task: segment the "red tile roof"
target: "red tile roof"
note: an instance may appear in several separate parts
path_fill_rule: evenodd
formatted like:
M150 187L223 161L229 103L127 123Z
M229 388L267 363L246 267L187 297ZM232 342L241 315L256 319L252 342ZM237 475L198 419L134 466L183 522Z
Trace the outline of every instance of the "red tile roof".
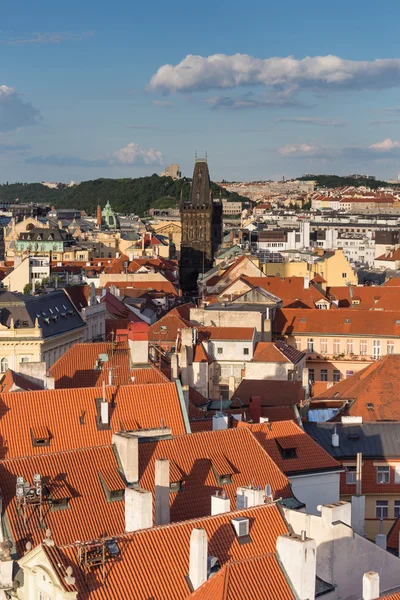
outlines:
M2 377L0 384L0 392L6 393L7 392L38 390L43 389L41 386L31 381L23 375L15 372L9 369Z
M154 474L156 458L167 458L175 463L183 481L182 491L170 494L171 521L177 521L209 515L210 511L210 497L216 489L224 489L231 500L231 509L235 508L237 486L248 486L251 482L264 488L267 483L271 485L275 498L281 497L286 498L292 496L288 480L272 459L263 449L248 429L244 427L217 431L212 431L176 437L171 440L163 440L156 443L141 444L139 454L140 487L155 492ZM219 485L214 472L213 466L219 475L231 475L231 483Z
M143 321L135 314L122 302L112 294L108 291L105 296L101 298L101 302L104 302L106 305L108 313L117 319L127 319L133 322L138 322Z
M267 600L296 600L276 555L269 554L227 564L211 577L189 597L194 600L253 600L258 597Z
M248 427L257 440L282 471L288 475L318 471L322 471L340 469L341 465L301 428L294 421L285 421L281 422L248 424L239 421L238 428ZM284 450L295 449L296 453L296 458L284 458L280 450L279 446Z
M400 287L374 286L354 286L350 289L349 285L340 287L330 287L327 291L331 298L339 302L339 308L349 308L375 310L384 309L394 309L400 302Z
M157 383L159 384L134 385L106 388L106 394L110 409L110 430L97 429L97 419L96 400L102 395L101 388L84 388L49 390L0 394L0 458L9 458L42 454L70 449L111 444L112 432L121 430L121 423L127 420L137 422L140 428L159 427L162 419L166 427L170 427L174 435L186 433L178 391L174 383ZM51 436L49 447L33 446L30 429L38 425L47 427Z
M240 399L242 405L248 405L251 397L260 396L262 406L291 406L298 404L304 400L304 391L301 382L270 380L257 380L243 379L236 390L232 397L233 403L233 407L239 407L241 403L235 402L236 398Z
M373 319L368 311L354 309L344 310L294 309L277 309L276 316L273 326L276 334L290 335L314 333L322 333L332 335L341 335L366 336L370 335L389 336L400 336L400 311L374 311Z
M304 277L256 277L249 277L244 275L240 279L254 287L260 287L265 290L280 298L285 308L295 307L300 308L315 308L315 302L322 300L326 300L325 294L312 284L305 288Z
M96 342L92 343L75 344L59 359L50 367L49 373L55 379L55 389L102 386L104 381L108 386L111 374L112 385L128 385L132 383L160 383L169 381L156 367L150 363L146 366L132 370L129 347L127 343ZM96 362L100 356L108 356L108 361L100 363L100 368L95 369ZM131 381L134 375L135 380Z
M189 327L190 323L180 316L179 312L173 309L156 322L149 327L149 340L153 342L164 344L168 342L175 344L176 339L178 334L178 330ZM165 327L167 328L164 333L160 327Z
M191 594L187 581L189 559L190 537L193 528L204 528L208 539L209 555L216 556L221 566L275 553L276 541L279 535L284 535L289 531L275 503L255 508L143 530L121 536L117 540L121 558L106 565L107 585L102 583L100 570L92 570L87 577L87 585L85 585L83 575L77 564L77 552L75 546L61 547L55 560L62 558L62 564L72 566L80 600L110 600L110 589L114 600L125 600L132 597L132 589L136 600L162 599L175 600L184 600ZM246 544L241 543L236 536L230 520L235 517L249 517L251 542ZM270 579L274 590L279 588L281 580L275 567L270 576L268 570L261 576ZM290 600L291 596L285 595L287 587L282 587L283 594L276 600ZM276 576L276 583L272 583Z
M252 361L257 362L288 363L295 364L304 358L305 354L292 347L281 340L276 341L278 342L258 342L254 353Z
M205 362L209 363L209 364L213 362L213 359L209 356L204 347L202 342L198 342L194 348L193 362Z
M400 420L400 405L398 399L400 363L400 355L386 355L386 356L344 380L313 397L310 406L312 410L314 402L320 404L322 400L348 401L352 402L345 414L362 417L364 421L396 421Z
M130 289L135 290L140 290L147 291L152 290L169 294L176 296L178 295L177 290L171 282L164 280L161 281L157 280L151 280L151 274L148 274L149 279L138 281L109 281L104 285L108 289L113 286L122 290Z
M96 539L102 535L111 536L123 533L125 526L124 501L107 502L106 496L99 475L104 479L111 490L124 490L125 484L118 471L118 464L111 446L72 450L26 458L22 458L0 461L1 491L3 495L6 515L13 539L21 553L29 539L35 546L43 540L45 529L50 527L55 544L68 544L80 539ZM43 504L43 514L44 530L39 521L37 507L29 507L27 511L27 521L25 526L23 516L18 514L15 500L16 478L20 476L32 485L34 473L39 473L52 498L59 500L68 497L68 508L64 510L51 510L51 503L46 500Z
M253 339L254 333L254 328L250 327L208 327L204 328L199 328L203 335L207 336L209 339L214 340L227 341L231 340L244 341L249 341Z

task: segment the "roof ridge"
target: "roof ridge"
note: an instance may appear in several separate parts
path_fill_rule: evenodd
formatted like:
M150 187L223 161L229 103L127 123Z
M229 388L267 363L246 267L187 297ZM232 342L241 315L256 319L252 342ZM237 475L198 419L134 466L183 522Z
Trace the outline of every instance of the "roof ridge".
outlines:
M15 457L0 459L0 464L9 463L14 463L18 461L22 461L40 458L57 455L61 455L72 454L78 452L102 449L106 449L108 448L112 450L112 444L101 444L103 445L87 446L88 447L73 448L51 452L48 452L34 455Z
M155 525L149 528L137 530L133 532L122 532L119 534L112 536L115 540L133 539L137 536L143 535L151 531L185 527L191 524L201 523L210 520L217 520L223 518L230 518L230 515L234 515L251 513L252 514L264 510L269 510L276 507L276 503L267 503L262 505L231 511L225 513L213 515L208 515L201 517L193 518L181 521L177 521L161 525ZM70 548L74 548L77 543L72 543L56 546L61 549ZM280 515L282 520L287 527L285 519Z

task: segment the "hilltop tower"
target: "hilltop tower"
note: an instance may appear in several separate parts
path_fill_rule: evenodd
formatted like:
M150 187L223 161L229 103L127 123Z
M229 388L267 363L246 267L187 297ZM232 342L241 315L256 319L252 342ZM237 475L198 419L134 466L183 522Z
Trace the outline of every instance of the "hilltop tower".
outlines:
M182 232L180 263L180 285L184 295L197 295L197 281L199 274L208 271L213 265L214 254L221 242L222 234L222 205L220 201L215 202L212 196L207 158L196 158L189 198L181 198L180 209Z

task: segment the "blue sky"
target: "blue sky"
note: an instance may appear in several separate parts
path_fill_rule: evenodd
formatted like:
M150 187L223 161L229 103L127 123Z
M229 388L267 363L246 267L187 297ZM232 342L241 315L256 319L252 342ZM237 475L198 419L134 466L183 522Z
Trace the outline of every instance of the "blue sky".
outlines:
M307 173L368 173L384 178L395 178L400 165L400 49L398 41L400 3L383 0L378 5L370 0L325 3L313 0L273 3L257 0L190 3L179 0L172 3L90 0L61 3L46 0L13 2L3 0L0 36L0 181L80 181L100 177L136 177L161 171L164 165L178 161L184 174L191 175L195 150L201 156L207 149L212 178L244 180L291 177Z

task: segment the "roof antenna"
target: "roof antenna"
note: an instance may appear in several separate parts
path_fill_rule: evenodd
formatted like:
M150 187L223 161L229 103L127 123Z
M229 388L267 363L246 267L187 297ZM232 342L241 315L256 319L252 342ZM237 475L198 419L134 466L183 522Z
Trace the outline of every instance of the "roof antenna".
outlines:
M195 161L197 161L197 149L195 152Z
M161 418L161 428L164 429L165 427L164 420L165 419Z
M103 382L103 402L106 402L106 384L104 379Z

